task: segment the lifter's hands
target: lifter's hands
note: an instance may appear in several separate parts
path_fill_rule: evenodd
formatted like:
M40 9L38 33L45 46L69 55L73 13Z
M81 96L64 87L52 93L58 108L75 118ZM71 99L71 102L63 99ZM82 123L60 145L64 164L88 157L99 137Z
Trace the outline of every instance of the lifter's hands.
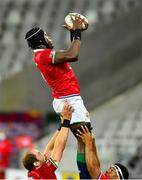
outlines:
M88 144L86 143L94 141L94 137L93 136L89 131L87 127L88 126L81 126L82 130L81 132L78 128L77 132L78 131L77 137L81 138L81 140L85 143L83 144Z
M63 107L61 114L61 123L63 123L64 119L71 120L72 114L72 113L74 110L74 108L66 102Z

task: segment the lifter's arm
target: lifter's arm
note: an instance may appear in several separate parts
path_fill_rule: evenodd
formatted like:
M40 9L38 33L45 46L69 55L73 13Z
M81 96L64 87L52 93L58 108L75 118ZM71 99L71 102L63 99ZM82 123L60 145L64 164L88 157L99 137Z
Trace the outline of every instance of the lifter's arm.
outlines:
M85 145L85 155L87 168L91 177L93 178L91 179L97 179L99 176L101 172L100 167L100 162L99 160L97 151L95 142L95 138L93 138L91 133L89 131L87 127L85 126L86 127L82 127L82 132L78 130L79 133L78 136L79 137L81 138Z
M61 123L60 129L59 127L58 129L53 135L46 146L45 150L44 151L44 155L45 155L48 160L49 158L50 157L54 147L55 143L56 140L61 129L64 119L68 119L70 120L72 113L71 108L73 111L73 108L67 103L65 103L65 104L62 111L60 115Z
M47 158L48 160L51 155L54 145L56 139L59 133L59 130L57 130L53 135L46 146L45 150L44 151L44 155L46 156L46 160Z
M68 104L66 104L63 109L61 113L63 120L62 126L61 129L58 134L55 141L54 147L52 152L51 157L55 162L59 162L60 161L65 147L67 140L69 132L69 126L73 110L72 106L71 106Z

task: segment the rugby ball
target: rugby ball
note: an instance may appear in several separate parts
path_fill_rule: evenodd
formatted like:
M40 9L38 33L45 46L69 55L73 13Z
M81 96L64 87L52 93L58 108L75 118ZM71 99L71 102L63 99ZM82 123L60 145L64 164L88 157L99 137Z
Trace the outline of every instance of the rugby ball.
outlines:
M65 22L71 29L73 26L72 18L73 19L75 19L76 14L78 16L80 16L80 18L85 20L86 24L84 23L82 23L82 30L86 30L88 27L88 21L86 17L78 13L69 13L65 18Z

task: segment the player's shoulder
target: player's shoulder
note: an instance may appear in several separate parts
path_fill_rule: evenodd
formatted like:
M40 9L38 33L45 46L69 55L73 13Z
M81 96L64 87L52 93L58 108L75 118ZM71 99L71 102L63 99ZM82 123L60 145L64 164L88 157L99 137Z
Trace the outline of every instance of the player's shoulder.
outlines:
M39 179L40 178L39 173L34 170L33 169L30 173L29 171L27 175L28 179Z
M45 48L46 49L35 49L34 52L35 54L39 53L42 54L46 53L50 53L54 50L53 49L49 49Z
M40 49L34 50L34 59L37 63L41 62L40 63L44 62L43 63L45 62L46 59L46 64L48 62L53 64L53 60L55 55L55 51L53 49L49 49L45 48L47 49Z
M55 54L55 50L51 49L43 49L45 50L41 51L41 55L42 54L49 57L50 58L52 58L54 55Z

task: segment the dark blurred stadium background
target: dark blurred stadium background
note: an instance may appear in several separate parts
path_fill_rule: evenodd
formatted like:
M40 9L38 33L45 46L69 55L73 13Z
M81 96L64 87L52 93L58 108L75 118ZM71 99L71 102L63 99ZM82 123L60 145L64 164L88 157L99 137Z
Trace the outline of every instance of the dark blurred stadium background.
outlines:
M67 48L69 44L69 33L62 27L65 15L71 12L77 12L85 15L88 19L90 24L88 30L83 33L81 53L79 62L72 64L81 86L81 94L90 113L92 122L96 136L98 149L102 164L104 170L113 163L118 161L123 163L128 166L131 178L142 178L142 80L142 0L0 0L0 169L1 179L4 175L6 179L26 178L26 174L21 164L21 156L28 147L35 146L42 150L52 133L59 126L59 119L52 109L52 100L50 90L46 85L32 60L32 53L28 48L24 38L25 34L31 27L40 26L50 34L54 42L56 49ZM58 176L65 179L77 177L77 169L75 161L76 151L76 141L71 134L58 172Z

